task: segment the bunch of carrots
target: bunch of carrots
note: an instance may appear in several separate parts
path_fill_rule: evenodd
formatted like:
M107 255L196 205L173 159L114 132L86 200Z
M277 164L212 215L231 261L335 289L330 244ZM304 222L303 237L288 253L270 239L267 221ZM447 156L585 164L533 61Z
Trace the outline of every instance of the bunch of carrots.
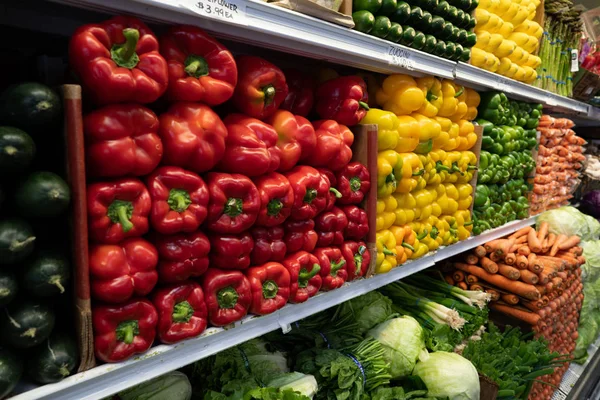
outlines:
M571 128L575 125L571 120L564 118L554 118L544 114L540 121L538 129L541 133L540 142L537 158L537 164L530 201L530 210L533 215L567 204L579 183L580 170L585 159L583 152L586 141L577 135Z
M454 272L445 275L445 281L464 289L485 291L493 296L490 308L531 325L536 337L542 336L548 341L550 350L569 355L574 351L580 311L583 298L580 267L585 261L579 246L580 238L576 236L557 235L550 233L548 224L543 222L537 231L531 227L522 228L506 238L494 240L476 248L470 253L462 256L453 263ZM550 399L554 389L550 386L537 383L532 388L530 399ZM569 364L565 363L552 374L541 378L547 383L558 385Z

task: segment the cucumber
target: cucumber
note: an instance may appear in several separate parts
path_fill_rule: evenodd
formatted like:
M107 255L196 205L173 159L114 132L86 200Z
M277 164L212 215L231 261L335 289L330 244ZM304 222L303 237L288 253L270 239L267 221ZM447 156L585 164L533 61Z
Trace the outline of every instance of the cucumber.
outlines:
M25 271L23 277L23 287L31 294L38 297L45 297L52 296L64 293L68 284L70 272L68 260L64 256L53 253L42 253L25 265Z
M45 85L33 82L27 82L8 87L0 96L0 121L4 124L18 127L30 133L36 132L40 132L46 129L52 128L61 120L62 112L61 102L59 97L52 89Z
M0 129L0 172L4 174L9 174L23 171L30 165L35 155L36 149L34 141L27 133L20 129L3 125Z
M34 233L30 225L26 221L19 219L9 219L0 222L0 265L13 264L22 261L33 252L35 238Z
M38 302L30 301L24 301L22 303L11 305L0 312L0 334L3 342L15 348L20 349L33 347L43 342L48 338L54 327L55 321L55 316L52 310L46 305Z
M47 341L34 349L28 358L26 368L27 373L35 382L43 384L57 382L72 374L78 364L79 358L77 344L73 339L65 335L59 334L53 334Z
M15 191L15 204L20 214L26 217L54 217L60 215L68 208L70 200L70 192L69 187L65 181L59 176L51 172L41 171L30 174Z

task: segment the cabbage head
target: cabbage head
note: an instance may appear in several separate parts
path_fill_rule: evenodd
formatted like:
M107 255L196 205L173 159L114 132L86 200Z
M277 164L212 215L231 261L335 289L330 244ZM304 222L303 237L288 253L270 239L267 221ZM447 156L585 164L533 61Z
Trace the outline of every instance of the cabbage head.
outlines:
M428 355L427 359L417 363L413 371L413 375L419 376L426 386L428 390L427 395L431 397L446 398L450 400L479 400L480 396L480 388L478 372L470 361L455 353L443 352L435 352Z
M600 241L596 240L591 241L583 241L580 245L583 249L583 254L586 260L586 262L581 267L583 273L582 278L584 282L594 282L600 280Z
M563 234L568 236L579 235L583 241L592 240L598 240L600 236L600 222L596 219L590 216L584 214L575 208L570 206L565 206L557 209L544 212L538 216L537 221L538 226L544 221L548 222L550 232L557 234Z
M420 324L413 318L409 316L405 316L398 318L394 318L380 324L368 331L367 336L373 337L381 343L384 349L384 359L390 366L390 373L393 379L410 375L414 368L417 361L422 352L426 353L425 340L425 334Z

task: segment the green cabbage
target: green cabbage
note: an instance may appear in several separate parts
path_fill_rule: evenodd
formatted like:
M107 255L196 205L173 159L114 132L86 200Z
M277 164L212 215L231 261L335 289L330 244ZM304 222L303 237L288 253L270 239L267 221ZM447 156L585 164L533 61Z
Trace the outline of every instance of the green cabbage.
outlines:
M346 315L351 314L358 325L357 333L363 334L378 324L386 320L393 314L392 305L392 301L387 297L376 291L372 291L341 304L337 312L341 315Z
M290 372L270 381L266 386L278 388L281 390L292 390L312 399L315 394L317 393L318 389L317 381L313 375L308 375L297 372Z
M549 223L549 231L556 234L563 234L568 236L575 235L580 236L582 240L598 240L600 237L600 222L594 218L584 214L575 208L570 206L566 206L553 210L544 212L538 216L537 221L538 226L544 221Z
M409 316L404 316L400 318L394 318L380 324L368 331L367 335L373 337L381 343L384 349L384 359L390 366L390 373L393 379L410 375L413 370L418 359L422 352L426 352L425 341L425 334L420 324L413 318Z
M480 396L480 388L478 372L471 362L457 354L445 352L430 353L426 360L418 362L414 369L413 374L421 378L428 390L428 396L434 397L447 398L450 400L479 400Z

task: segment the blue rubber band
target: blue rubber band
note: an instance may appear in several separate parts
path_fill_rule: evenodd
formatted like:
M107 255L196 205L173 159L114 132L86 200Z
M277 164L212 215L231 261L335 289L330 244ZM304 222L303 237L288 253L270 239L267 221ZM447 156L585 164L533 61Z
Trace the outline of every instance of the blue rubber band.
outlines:
M330 343L328 341L326 337L322 332L318 331L316 332L321 336L325 343L328 349L331 349Z
M345 355L353 360L354 362L358 367L361 372L363 380L363 388L365 387L366 383L366 376L365 371L363 367L359 361L351 354L350 353L346 353Z

